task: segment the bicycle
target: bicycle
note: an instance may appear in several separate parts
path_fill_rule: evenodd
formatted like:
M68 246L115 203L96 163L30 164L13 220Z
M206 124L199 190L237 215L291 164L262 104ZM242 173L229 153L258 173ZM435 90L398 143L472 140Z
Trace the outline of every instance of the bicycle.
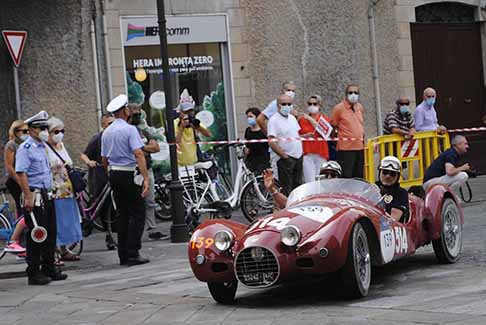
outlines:
M196 174L197 171L199 175L197 183L194 176L188 181L181 181L184 187L184 191L188 200L190 211L193 216L199 216L204 213L208 213L210 218L220 214L226 218L230 217L231 211L240 206L244 216L250 222L260 215L268 213L273 210L273 201L270 194L265 189L262 175L255 176L247 167L244 161L245 155L244 150L245 144L230 144L218 147L212 150L213 155L216 150L223 149L227 147L235 147L237 152L238 165L234 187L229 191L229 196L222 200L220 200L217 186L222 186L220 182L215 182L209 178L208 170L215 164L214 160L203 162L198 162L193 166L181 167L183 172L187 174L186 178ZM195 169L191 174L191 168Z
M10 206L9 202L6 198L5 194L6 188L2 187L0 190L0 195L2 202L0 206L0 259L2 259L6 254L5 248L9 243L12 235L18 222L22 220L23 216L15 220L13 215L15 214L10 210Z
M107 182L101 192L93 199L87 189L77 194L76 198L81 215L82 220L83 236L88 237L94 228L100 231L106 232L107 235L114 239L112 231L117 220L116 209L112 195L112 191L109 182ZM106 213L102 212L106 211Z

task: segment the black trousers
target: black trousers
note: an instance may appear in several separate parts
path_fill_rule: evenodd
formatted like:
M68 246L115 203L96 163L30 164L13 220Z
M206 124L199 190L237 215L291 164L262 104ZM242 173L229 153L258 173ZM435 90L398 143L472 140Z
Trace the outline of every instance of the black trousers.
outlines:
M277 162L278 175L280 184L285 195L289 195L291 191L302 184L303 178L303 158L301 157L298 159L290 157L286 159L280 158Z
M57 227L55 209L53 200L49 200L47 196L47 191L43 190L42 197L43 202L40 207L34 207L33 212L38 225L47 229L47 237L45 241L41 243L34 242L31 237L31 231L34 227L32 219L29 212L23 208L22 211L28 230L26 237L26 246L27 254L26 261L28 266L27 269L27 275L31 276L38 272L41 265L47 268L54 268L54 256L56 244L57 232Z
M109 175L109 179L113 192L117 213L120 215L117 223L118 247L118 254L121 262L125 261L129 258L133 258L139 256L139 251L141 248L141 238L144 230L145 222L145 200L141 197L142 188L133 182L133 172L127 171L115 171L111 170Z
M364 178L364 150L341 150L337 152L337 159L340 164L343 171L342 178L353 178L355 177L360 178Z

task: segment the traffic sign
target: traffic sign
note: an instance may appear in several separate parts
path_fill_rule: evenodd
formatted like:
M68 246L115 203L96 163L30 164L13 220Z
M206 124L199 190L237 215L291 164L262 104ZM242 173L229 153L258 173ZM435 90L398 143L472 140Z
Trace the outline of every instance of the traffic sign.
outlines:
M15 66L17 67L19 66L27 36L27 31L15 31L3 30L2 33L3 37L11 56Z

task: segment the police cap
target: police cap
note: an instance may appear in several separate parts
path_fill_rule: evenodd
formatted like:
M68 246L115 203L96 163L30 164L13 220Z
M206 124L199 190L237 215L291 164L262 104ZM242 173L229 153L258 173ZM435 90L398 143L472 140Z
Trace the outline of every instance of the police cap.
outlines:
M48 113L45 111L40 111L40 112L29 118L24 121L30 127L35 127L44 126L48 126L47 121L49 117Z
M127 106L128 104L128 98L125 94L121 94L119 95L110 101L110 102L107 106L107 111L111 113L115 112Z

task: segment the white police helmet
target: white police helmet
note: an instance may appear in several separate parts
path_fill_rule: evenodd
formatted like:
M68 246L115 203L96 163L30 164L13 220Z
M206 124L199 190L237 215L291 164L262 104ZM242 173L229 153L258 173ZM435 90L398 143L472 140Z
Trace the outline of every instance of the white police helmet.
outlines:
M378 168L380 170L386 170L393 171L399 173L401 172L401 163L399 159L393 156L385 156L381 161Z

